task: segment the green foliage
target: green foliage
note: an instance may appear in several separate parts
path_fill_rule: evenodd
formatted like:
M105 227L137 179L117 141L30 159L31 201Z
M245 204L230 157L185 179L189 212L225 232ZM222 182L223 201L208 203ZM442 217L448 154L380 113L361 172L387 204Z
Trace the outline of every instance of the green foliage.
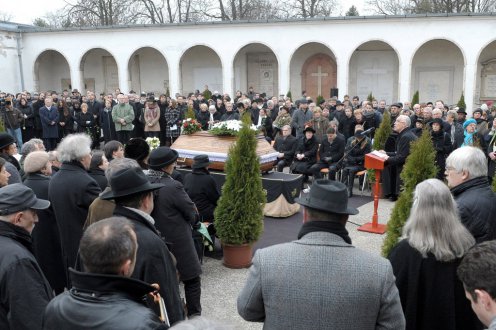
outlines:
M390 135L392 131L391 122L391 117L390 113L386 110L383 115L383 119L379 127L375 133L374 137L373 150L384 150L386 142ZM368 170L368 177L371 182L375 182L375 170Z
M322 101L325 101L324 97L322 95L318 95L317 97L316 104L319 105L320 105Z
M402 171L400 175L403 183L399 197L394 207L388 224L386 237L383 244L382 251L383 255L387 256L398 241L402 233L402 228L409 216L413 200L413 194L417 184L427 179L436 177L437 171L437 167L435 161L436 152L433 146L430 133L428 129L425 128L420 138L411 145L411 152L407 159Z
M212 95L212 93L208 88L204 90L202 94L205 99L206 100L207 100L211 99Z
M370 92L367 97L367 101L372 102L376 99L375 98L372 93L373 92Z
M292 95L291 91L288 91L286 95L286 97L290 98L292 101Z
M496 194L496 177L494 177L492 183L492 188L493 192L495 192Z
M266 196L262 186L259 159L256 153L257 140L255 131L250 128L251 124L250 116L247 111L243 116L243 124L236 141L231 147L229 151L225 169L226 173L226 181L222 188L222 194L215 211L215 222L217 234L220 239L223 243L238 245L248 243L250 244L258 240L263 231L263 211L266 200Z
M346 13L345 16L359 16L359 13L357 9L353 4Z
M4 132L6 131L4 122L3 118L0 118L0 132Z
M464 97L464 93L462 92L461 96L457 104L457 107L466 109L466 105Z
M417 90L414 95L412 99L411 105L412 107L416 104L419 104L420 100L419 102L419 91Z
M188 107L186 114L186 118L196 119L195 111L194 111L193 107Z

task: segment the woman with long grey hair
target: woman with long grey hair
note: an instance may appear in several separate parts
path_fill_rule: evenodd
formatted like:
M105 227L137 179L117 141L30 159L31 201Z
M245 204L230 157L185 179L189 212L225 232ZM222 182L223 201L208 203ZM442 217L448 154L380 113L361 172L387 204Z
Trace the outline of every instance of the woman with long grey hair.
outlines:
M465 297L463 285L456 276L456 269L461 259L470 247L474 245L475 241L473 237L460 221L455 202L448 187L441 181L437 179L428 179L418 184L415 190L413 204L409 218L403 228L403 238L393 249L388 257L392 265L406 321L406 329L476 329L478 322L469 302Z

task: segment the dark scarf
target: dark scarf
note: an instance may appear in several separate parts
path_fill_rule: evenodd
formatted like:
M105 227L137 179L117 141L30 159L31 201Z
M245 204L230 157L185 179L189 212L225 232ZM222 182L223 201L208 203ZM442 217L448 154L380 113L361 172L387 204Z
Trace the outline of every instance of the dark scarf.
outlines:
M7 237L19 242L24 246L31 252L33 252L32 247L32 239L30 234L23 228L7 222L5 221L0 221L0 236Z
M300 239L307 234L313 232L326 232L331 233L337 235L343 239L347 244L352 244L351 238L349 237L348 232L343 224L337 222L327 221L311 221L304 223L300 230L298 234L298 239Z

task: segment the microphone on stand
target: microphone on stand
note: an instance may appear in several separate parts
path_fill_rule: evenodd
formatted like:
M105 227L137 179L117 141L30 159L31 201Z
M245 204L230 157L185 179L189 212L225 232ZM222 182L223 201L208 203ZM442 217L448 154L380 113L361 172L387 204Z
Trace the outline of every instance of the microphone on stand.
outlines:
M370 128L360 133L360 136L365 136L373 132L374 130L375 132L375 127L371 127L373 128Z

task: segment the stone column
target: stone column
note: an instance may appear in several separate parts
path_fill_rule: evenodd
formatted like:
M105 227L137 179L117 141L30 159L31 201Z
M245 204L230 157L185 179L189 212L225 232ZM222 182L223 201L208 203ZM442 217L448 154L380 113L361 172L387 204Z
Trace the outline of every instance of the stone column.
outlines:
M279 95L285 95L290 89L290 64L291 54L283 49L277 50L273 50L279 52L278 63L278 83ZM293 98L294 100L294 95Z
M472 116L472 110L473 112L475 102L474 97L476 85L476 81L477 77L476 78L477 64L478 60L475 54L468 54L466 59L467 63L465 66L464 75L464 84L463 89L466 106L466 111L468 116ZM459 99L455 98L455 103Z
M349 68L348 64L353 53L353 51L349 52L342 52L336 57L337 71L337 81L338 95L338 99L342 100L345 94L349 94L348 87L349 89ZM350 100L352 96L354 96L350 95Z

